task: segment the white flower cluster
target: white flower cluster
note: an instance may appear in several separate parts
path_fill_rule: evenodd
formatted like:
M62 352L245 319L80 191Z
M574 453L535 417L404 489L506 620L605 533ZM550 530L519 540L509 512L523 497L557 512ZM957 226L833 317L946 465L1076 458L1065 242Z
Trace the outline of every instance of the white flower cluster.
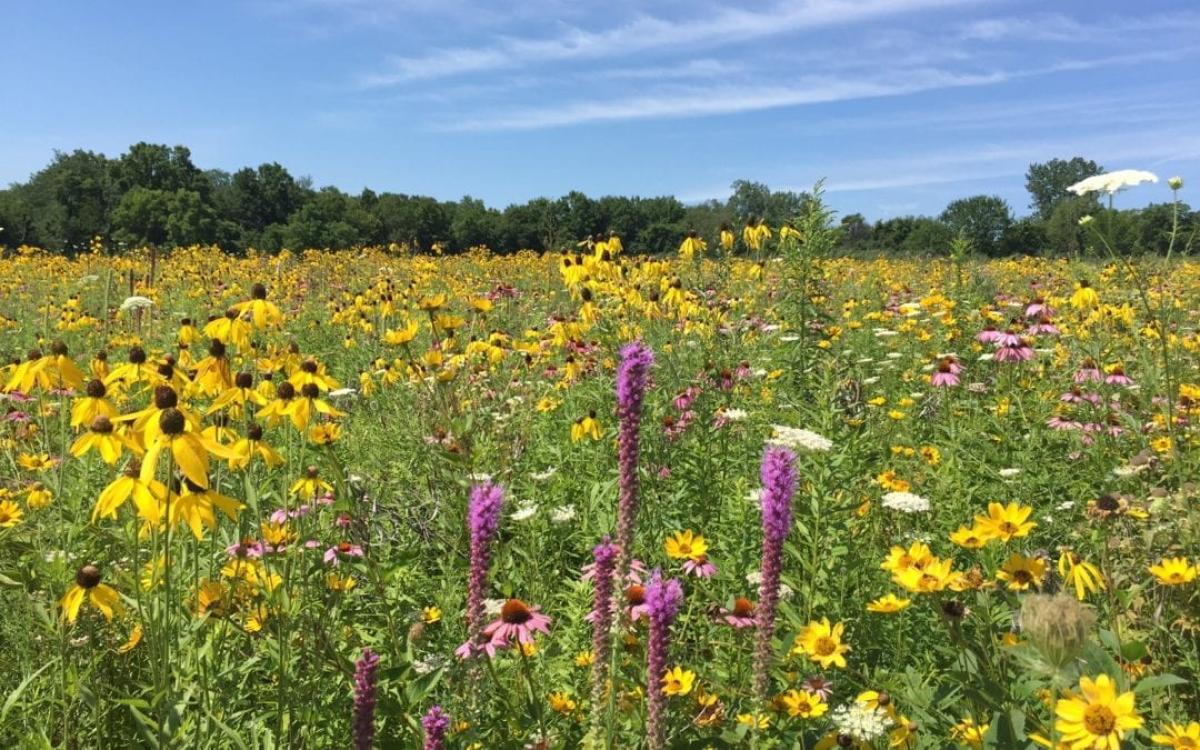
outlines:
M154 306L153 300L143 296L129 296L120 305L120 311L127 311L133 309L144 309Z
M881 500L884 507L906 513L928 512L931 504L927 498L908 492L893 491L885 494Z
M527 500L519 503L517 510L510 515L511 520L519 522L527 520L533 517L538 512L538 507L536 503Z
M847 735L860 742L870 743L886 734L894 722L883 709L869 707L859 703L841 706L834 709L831 718L839 734Z
M729 421L740 421L744 420L748 417L748 413L745 410L736 408L727 408L722 412L725 419Z
M1066 190L1080 196L1094 192L1104 192L1111 195L1127 187L1135 186L1144 182L1158 183L1158 177L1149 171L1126 169L1092 176L1071 185Z
M767 442L772 445L777 445L793 449L815 452L828 452L834 444L829 439L809 430L781 425L773 425L773 434Z
M576 515L576 509L574 505L567 505L559 506L552 509L550 514L552 522L558 524L565 524L575 519Z

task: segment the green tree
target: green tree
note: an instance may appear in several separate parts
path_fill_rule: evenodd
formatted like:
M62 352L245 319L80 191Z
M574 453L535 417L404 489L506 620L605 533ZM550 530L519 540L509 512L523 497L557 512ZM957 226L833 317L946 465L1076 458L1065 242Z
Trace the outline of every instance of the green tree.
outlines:
M1047 162L1031 164L1026 175L1026 187L1032 199L1030 206L1039 218L1047 221L1060 203L1073 195L1066 190L1069 186L1086 178L1103 172L1102 167L1095 162L1081 157L1075 157L1069 160L1053 159Z
M1094 214L1097 208L1096 200L1089 196L1078 197L1072 196L1057 203L1045 223L1047 241L1051 249L1057 253L1068 255L1080 255L1084 246L1084 232L1079 223L1084 216Z
M103 155L89 151L77 150L68 154L56 151L51 164L31 177L24 191L29 209L33 217L34 233L39 242L51 247L70 250L86 248L93 236L108 234L112 211L119 197L119 192L112 176L111 162Z
M113 228L114 238L119 242L131 247L146 245L161 245L167 238L167 228L171 212L172 194L164 190L138 186L127 191L122 197L113 214Z
M947 225L953 234L961 234L971 241L976 250L987 255L999 254L1001 238L1013 221L1012 214L1006 202L995 196L979 195L952 201L940 216L941 221Z
M209 179L192 163L190 149L180 145L169 147L165 145L141 142L134 145L113 164L113 174L118 189L123 193L138 187L169 192L182 189L195 191L206 198L210 187Z

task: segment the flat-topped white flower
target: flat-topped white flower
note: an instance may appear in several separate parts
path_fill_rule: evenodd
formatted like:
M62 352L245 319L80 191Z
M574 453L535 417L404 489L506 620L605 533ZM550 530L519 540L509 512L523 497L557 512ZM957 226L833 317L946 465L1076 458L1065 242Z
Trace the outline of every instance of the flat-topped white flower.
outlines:
M774 445L778 445L794 449L816 452L827 452L833 445L832 441L810 430L781 425L773 425L773 434L767 442Z
M1092 176L1075 183L1067 188L1067 190L1080 196L1095 192L1104 192L1111 195L1125 188L1136 186L1145 182L1157 183L1158 179L1156 175L1148 171L1127 169Z
M930 503L928 499L910 492L900 492L894 491L884 495L882 499L882 506L907 513L927 512L930 508Z
M136 309L145 309L153 306L154 302L148 297L134 295L126 298L120 305L120 311L126 311Z
M544 481L554 476L557 472L557 467L549 467L543 471L531 473L530 477L536 481Z
M576 515L576 510L574 505L563 505L552 509L550 516L553 523L560 524L567 523L575 519Z

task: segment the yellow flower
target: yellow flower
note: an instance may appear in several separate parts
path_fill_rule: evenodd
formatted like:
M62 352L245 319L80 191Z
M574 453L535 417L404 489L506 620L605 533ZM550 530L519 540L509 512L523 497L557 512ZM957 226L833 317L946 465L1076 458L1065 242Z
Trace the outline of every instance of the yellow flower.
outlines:
M167 500L167 490L164 484L155 480L142 481L139 465L134 462L115 480L100 493L92 515L93 522L100 517L115 518L119 508L132 498L139 516L148 521L155 522L161 519L163 512L162 504Z
M770 714L762 714L744 713L737 716L737 722L742 725L753 727L756 725L759 730L764 730L770 727L771 719Z
M969 527L964 525L960 525L959 529L949 535L950 540L955 544L966 549L979 549L985 546L988 540L988 535L977 526Z
M936 446L928 445L920 447L920 452L922 459L926 461L929 465L936 466L940 464L941 458L940 450Z
M997 579L1007 582L1007 589L1017 591L1024 591L1031 587L1039 588L1045 576L1047 566L1045 560L1035 557L1026 557L1017 553L1013 553L996 574Z
M978 528L994 538L1007 542L1014 538L1026 537L1032 529L1036 527L1038 523L1027 520L1032 513L1032 508L1028 506L1020 506L1014 502L1005 506L993 501L988 506L988 516L978 515L975 519Z
M126 642L117 648L118 653L127 653L137 646L140 642L143 636L143 628L140 622L134 625Z
M820 717L828 711L828 705L820 695L807 691L800 691L793 689L781 696L781 702L788 712L789 716L805 718L806 719Z
M664 545L667 556L673 559L690 559L694 560L702 558L706 555L708 548L706 540L701 536L695 534L689 529L677 532L667 538Z
M590 650L585 650L577 653L574 658L575 666L579 668L586 668L591 666L595 661L595 653Z
M57 464L57 460L51 458L48 453L33 454L25 453L21 453L17 460L19 465L26 470L31 471L43 472L52 468Z
M125 610L116 590L103 583L100 570L95 565L87 565L79 569L75 577L76 583L68 590L59 603L63 611L63 617L70 623L74 623L85 600L98 610L108 621Z
M357 581L353 576L349 575L343 576L331 571L326 577L326 583L328 588L332 591L343 593L347 592L353 589L357 586Z
M1075 749L1116 750L1126 732L1140 728L1144 720L1137 714L1134 693L1128 692L1118 695L1116 691L1116 684L1104 673L1093 680L1085 676L1081 678L1079 688L1080 694L1062 698L1057 701L1055 708L1056 721L1055 728L1061 735L1063 740Z
M844 623L831 624L827 617L819 621L811 621L796 638L792 651L793 654L805 654L814 662L819 663L821 667L827 669L833 666L844 669L847 665L844 656L851 648L840 640L844 631Z
M12 528L19 524L23 521L23 511L16 503L10 500L0 501L0 528Z
M440 621L442 617L442 611L436 606L427 606L422 609L421 619L427 625L436 623Z
M577 703L564 691L557 691L549 694L548 698L548 702L552 710L563 715L567 715L575 711L577 707Z
M44 486L41 482L33 482L25 491L27 495L26 502L29 508L37 510L47 507L51 504L53 497L51 491Z
M1092 592L1106 590L1106 586L1104 578L1100 571L1094 564L1084 561L1072 552L1066 551L1061 554L1058 563L1058 570L1064 581L1074 586L1078 600L1083 601L1087 593Z
M316 425L309 430L309 438L312 443L319 445L326 445L331 444L336 441L341 437L341 429L340 425L331 422L327 422Z
M898 477L895 471L891 470L887 470L876 477L876 481L885 491L905 492L909 491L911 487L910 483Z
M545 396L539 400L536 406L538 412L543 413L548 413L554 411L562 402L549 396Z
M982 748L985 737L990 727L988 723L977 725L972 718L966 718L951 728L951 734L954 739L962 744L972 748Z
M952 570L953 560L943 560L935 557L922 567L913 566L897 570L893 574L893 581L907 590L914 593L934 593L942 591L956 583L961 575Z
M667 670L662 679L662 691L665 696L683 696L689 694L693 687L696 676L692 670L685 670L677 666Z
M911 604L911 600L898 598L895 594L889 593L870 602L866 605L867 611L874 613L891 614L900 612Z
M1153 735L1152 740L1157 744L1167 746L1179 750L1194 750L1200 747L1200 722L1193 722L1186 725L1180 724L1168 724L1163 729L1163 733Z
M572 442L578 442L590 437L593 440L600 440L601 436L601 428L594 411L590 411L588 415L577 420L572 424L571 431L571 436Z
M1200 566L1193 565L1187 557L1177 557L1173 558L1165 558L1156 565L1150 566L1149 570L1155 578L1157 583L1164 586L1181 585L1195 581L1200 571Z
M1070 298L1070 302L1071 306L1078 310L1087 310L1099 305L1099 298L1097 292L1092 288L1087 280L1080 280L1075 284L1075 289Z

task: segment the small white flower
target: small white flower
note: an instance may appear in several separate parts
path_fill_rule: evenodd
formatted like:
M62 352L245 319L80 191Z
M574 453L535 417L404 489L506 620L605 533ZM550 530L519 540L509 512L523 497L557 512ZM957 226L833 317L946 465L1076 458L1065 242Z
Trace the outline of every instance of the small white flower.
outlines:
M574 505L565 505L553 508L550 515L552 523L561 524L568 523L576 518L576 510Z
M489 617L495 617L499 615L506 601L505 599L485 599L484 602L485 614Z
M910 492L889 492L882 497L882 506L907 513L927 512L930 508L930 503L928 499Z
M860 742L870 744L884 735L894 723L883 708L871 708L864 704L856 703L837 707L831 715L831 719L839 734L847 735Z
M474 483L479 483L479 484L491 482L492 478L491 474L478 472L469 475L469 480Z
M741 421L747 418L749 413L744 410L735 408L728 408L723 411L724 418L729 421Z
M149 298L142 296L129 296L120 305L120 311L126 311L136 309L145 309L153 306L154 302Z
M1069 510L1074 507L1075 503L1074 501L1064 501L1056 506L1056 509L1066 511L1064 510Z
M995 356L994 353L988 352L984 352L978 357L978 361L993 361Z
M752 504L757 505L761 504L762 494L762 488L757 488L749 491L745 497L746 501Z
M557 467L549 467L542 471L533 473L530 475L533 480L538 481L544 481L554 476L557 472Z
M329 392L329 396L334 399L344 398L357 394L357 389L346 387L333 390Z
M792 334L780 336L780 341L788 343L794 342L800 340L800 336Z
M1021 473L1021 468L1006 468L998 470L998 475L1003 478L1009 478L1017 476Z
M887 358L891 360L896 360L902 358L902 354L898 352L888 352L886 355Z

